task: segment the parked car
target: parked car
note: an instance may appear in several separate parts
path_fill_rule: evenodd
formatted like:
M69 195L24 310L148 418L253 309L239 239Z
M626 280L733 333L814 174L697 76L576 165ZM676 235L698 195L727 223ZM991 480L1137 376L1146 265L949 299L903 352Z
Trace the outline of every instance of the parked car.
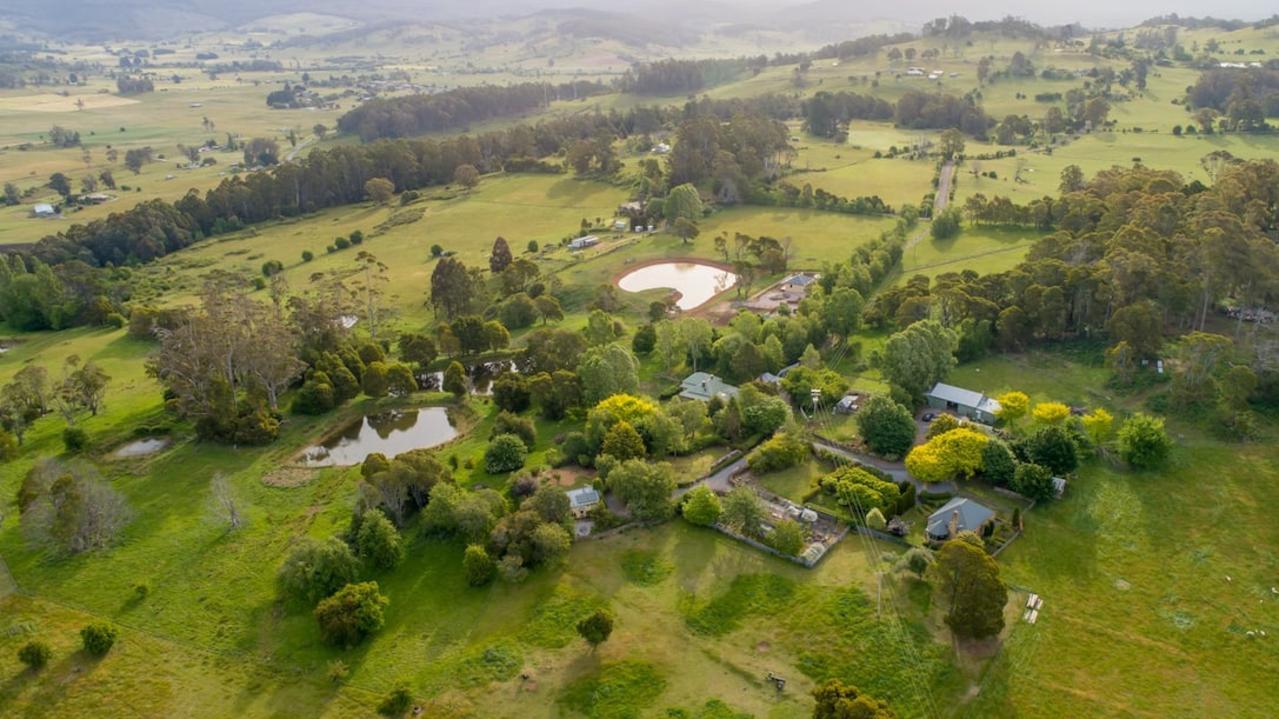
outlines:
M925 412L921 418L923 422L930 422L934 420L936 415L932 412Z

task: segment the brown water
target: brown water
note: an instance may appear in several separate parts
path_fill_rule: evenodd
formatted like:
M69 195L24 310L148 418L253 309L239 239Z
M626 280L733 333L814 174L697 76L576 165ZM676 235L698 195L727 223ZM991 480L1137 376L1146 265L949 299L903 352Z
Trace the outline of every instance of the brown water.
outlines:
M634 292L663 288L675 289L681 295L675 304L682 310L691 310L705 303L718 294L734 286L739 278L734 273L709 265L690 262L666 262L642 267L625 274L618 281L618 286L625 291Z
M301 462L306 467L349 466L361 463L369 454L378 453L391 457L410 450L437 446L455 438L459 434L449 420L446 409L442 407L429 407L413 410L405 410L367 416L353 422L320 444L303 450Z

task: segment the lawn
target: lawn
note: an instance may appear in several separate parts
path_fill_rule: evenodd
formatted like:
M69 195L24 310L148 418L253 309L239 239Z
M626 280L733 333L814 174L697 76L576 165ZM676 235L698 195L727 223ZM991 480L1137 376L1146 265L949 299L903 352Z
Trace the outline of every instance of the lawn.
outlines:
M1023 228L974 227L966 224L957 236L943 240L934 239L926 234L908 246L903 255L899 277L906 279L918 275L933 277L942 273L972 270L984 275L1009 270L1019 264L1041 233Z

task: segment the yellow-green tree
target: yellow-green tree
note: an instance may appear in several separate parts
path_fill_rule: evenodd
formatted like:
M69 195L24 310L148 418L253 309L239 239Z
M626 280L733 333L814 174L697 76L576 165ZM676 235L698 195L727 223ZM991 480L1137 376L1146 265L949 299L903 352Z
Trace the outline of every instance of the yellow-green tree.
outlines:
M926 482L942 482L958 477L969 478L982 467L983 451L989 439L984 433L967 428L959 428L940 435L912 449L904 463L912 475Z
M1070 415L1070 409L1067 405L1056 402L1042 402L1036 404L1033 410L1033 418L1038 422L1049 425L1061 425Z
M1015 423L1027 413L1029 406L1029 398L1026 393L1018 391L1011 391L999 395L996 399L1000 406L998 418L1010 424Z
M1103 408L1097 408L1083 417L1082 422L1085 432L1095 447L1100 447L1111 438L1113 431L1113 416Z

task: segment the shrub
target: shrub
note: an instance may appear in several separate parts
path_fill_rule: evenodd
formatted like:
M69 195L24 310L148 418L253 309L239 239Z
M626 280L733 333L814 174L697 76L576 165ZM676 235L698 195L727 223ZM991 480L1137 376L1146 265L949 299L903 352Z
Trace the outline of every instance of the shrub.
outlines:
M97 657L105 656L111 650L117 637L117 630L112 626L105 623L93 623L82 628L80 632L83 648L88 654Z
M310 262L314 260L315 256L313 252L309 250L304 250L301 254L301 258L303 262Z
M761 472L769 472L783 469L798 465L808 457L809 446L803 439L788 432L780 432L756 448L748 457L748 463L752 471Z
M926 435L926 439L931 439L939 435L960 427L961 423L957 418L950 414L942 413L936 416L928 428Z
M356 544L360 557L375 567L384 569L394 568L402 559L404 554L401 536L389 519L379 511L369 510L364 512L356 537Z
M1054 490L1052 482L1053 473L1049 468L1033 463L1023 463L1017 466L1012 482L1012 489L1025 496L1040 501L1048 500L1054 498Z
M886 397L877 396L871 398L857 415L857 423L859 432L869 448L875 453L888 457L901 457L912 447L917 429L913 417L907 408Z
M485 586L492 581L496 575L497 566L482 545L472 544L466 548L463 558L463 567L468 584L473 587Z
M339 659L328 662L326 674L330 682L336 684L340 683L346 679L349 675L349 667L345 662Z
M531 397L528 379L524 375L514 372L504 372L495 379L492 384L492 395L494 403L500 408L512 413L522 412L529 407Z
M387 364L377 360L367 363L361 385L363 392L370 397L378 398L386 396L389 392L389 381Z
M707 526L714 524L719 518L722 512L722 507L718 497L707 485L701 484L689 491L684 499L682 512L685 519L694 525Z
M785 519L775 525L774 530L766 537L766 543L771 547L784 554L791 556L798 556L803 550L807 541L805 530L799 523L792 519Z
M291 410L294 414L307 415L318 415L332 410L336 405L335 389L329 381L327 374L317 371L312 374L297 392L291 405Z
M344 250L350 247L350 243L348 239L343 237L339 237L335 239L333 246L336 250Z
M521 417L503 409L496 417L493 428L490 434L491 439L504 434L514 435L522 441L527 449L531 449L536 441L536 431L535 426L531 419Z
M32 671L38 671L47 665L52 656L52 652L48 645L43 642L36 640L27 643L19 649L17 655L18 659Z
M604 609L597 609L596 611L579 621L576 627L578 634L591 645L593 650L608 639L614 629L614 619L612 614Z
M1002 441L992 439L983 447L981 460L982 464L981 470L983 478L990 484L998 486L1007 486L1011 483L1016 467L1015 460L1008 446Z
M527 455L527 448L522 439L514 434L501 434L492 439L484 454L485 470L491 474L497 474L518 469L524 465Z
M68 426L63 430L63 439L65 448L68 453L77 453L83 451L89 445L88 435L86 431L80 427Z
M620 420L606 432L601 447L601 452L611 456L620 461L645 457L646 451L643 439L637 430L628 421Z
M865 524L871 529L882 531L886 528L886 520L879 508L875 508L866 513L865 520Z
M1078 450L1074 440L1066 429L1057 425L1049 425L1039 430L1024 441L1022 447L1024 454L1029 461L1045 466L1055 474L1062 475L1074 471L1078 465Z
M1164 420L1143 414L1136 414L1125 422L1118 432L1120 457L1135 469L1146 469L1158 467L1166 461L1172 445L1165 429Z
M389 600L380 594L377 582L366 582L357 584L347 584L331 596L319 602L313 611L325 641L342 646L352 646L384 625L383 608L389 604Z
M400 716L407 712L412 704L412 696L408 688L404 686L399 686L390 692L379 704L377 708L378 713L387 716Z
M264 263L261 268L262 275L265 277L270 277L283 271L284 267L281 261L275 260L271 260Z
M358 572L358 561L348 545L336 536L322 541L307 537L293 549L277 573L277 587L283 597L311 603L328 596L355 579Z

